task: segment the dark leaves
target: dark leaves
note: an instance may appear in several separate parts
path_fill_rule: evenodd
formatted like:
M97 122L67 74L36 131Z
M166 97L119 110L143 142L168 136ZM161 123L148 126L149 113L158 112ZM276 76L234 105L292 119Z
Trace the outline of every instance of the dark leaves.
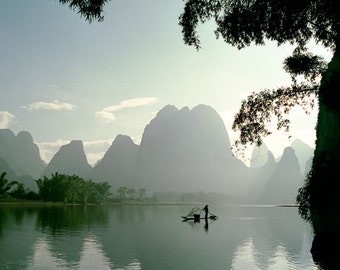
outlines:
M110 0L60 0L58 1L62 4L69 4L67 5L71 8L70 9L74 10L79 14L84 17L86 21L90 22L90 23L96 20L101 22L104 18L102 12L103 14L103 9L104 5Z
M207 20L213 19L216 23L217 27L215 33L217 37L222 37L225 42L240 49L250 45L252 43L259 45L264 44L265 39L276 41L280 45L287 42L291 44L297 44L301 46L305 45L312 37L317 42L334 49L334 45L337 39L337 35L339 31L339 13L337 10L335 0L321 1L301 0L297 1L285 0L276 1L268 0L247 1L229 0L186 0L184 11L179 18L179 23L182 28L183 37L185 44L194 45L197 49L201 46L197 30L198 23L203 23Z
M327 64L322 57L314 55L310 53L300 52L299 50L295 50L292 56L285 59L284 64L284 68L287 72L291 74L293 81L299 75L305 76L303 77L308 80L313 81L325 71L327 67Z
M235 116L233 126L232 125L233 130L240 132L239 139L235 141L236 153L242 157L246 145L251 144L262 145L262 138L271 134L267 124L271 122L272 118L276 118L276 128L289 132L289 128L290 122L287 116L293 106L300 105L305 111L307 114L314 106L314 96L318 94L319 84L304 83L306 84L295 85L288 87L283 87L272 90L264 90L258 93L252 93L247 99L242 102L240 110Z
M203 23L210 19L218 13L222 6L223 1L217 0L208 0L210 1L202 0L188 0L185 6L184 11L179 18L179 24L182 28L183 39L186 45L192 45L196 47L196 49L200 49L200 41L196 29L199 23Z

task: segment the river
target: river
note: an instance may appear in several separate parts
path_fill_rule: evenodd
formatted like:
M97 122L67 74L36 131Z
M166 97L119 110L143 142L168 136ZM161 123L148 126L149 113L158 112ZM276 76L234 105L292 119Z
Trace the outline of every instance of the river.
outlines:
M16 270L27 269L31 270L98 269L119 270L190 269L201 270L212 269L216 270L223 269L258 270L267 269L283 270L290 269L318 269L312 259L310 252L313 235L310 225L302 220L295 207L245 206L210 206L210 212L218 216L217 220L195 222L189 221L183 222L181 217L191 211L192 205L114 205L92 206L15 206L1 205L0 210L0 270Z

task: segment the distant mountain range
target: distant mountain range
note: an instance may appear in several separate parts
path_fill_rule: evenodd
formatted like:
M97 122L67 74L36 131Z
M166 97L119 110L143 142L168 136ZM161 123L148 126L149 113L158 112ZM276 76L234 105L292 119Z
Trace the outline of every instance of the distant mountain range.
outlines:
M56 172L80 176L86 179L92 179L96 181L108 181L114 191L121 186L144 188L149 192L167 191L172 192L218 192L226 194L236 202L243 203L277 204L294 203L297 190L302 185L305 174L309 170L314 150L306 144L299 140L295 140L290 147L285 148L281 158L277 162L265 144L254 148L249 167L233 156L230 146L229 136L222 120L214 109L206 105L199 105L190 110L186 106L180 110L171 105L166 105L145 128L140 145L136 145L128 135L118 135L102 159L93 167L89 166L83 147L82 141L72 141L68 144L61 147L47 165L40 158L38 146L33 142L33 138L28 132L22 131L16 135L8 129L0 129L0 172L6 171L9 179L21 180L29 187L34 188L34 179L45 176L49 177Z

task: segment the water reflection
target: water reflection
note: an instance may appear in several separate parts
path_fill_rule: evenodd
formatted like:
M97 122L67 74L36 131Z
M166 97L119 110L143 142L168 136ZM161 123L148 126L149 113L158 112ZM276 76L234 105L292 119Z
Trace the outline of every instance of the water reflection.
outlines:
M63 234L68 233L72 233L85 227L90 228L93 226L100 226L105 227L108 223L108 212L107 207L85 206L56 206L52 207L41 207L37 208L37 219L36 223L37 229L41 229L43 231L47 230L49 233L54 234L62 233Z
M33 255L31 260L28 269L34 270L35 269L67 269L68 265L64 258L60 257L59 258L55 256L51 253L51 248L49 245L49 241L44 237L40 238L39 237L33 246Z
M30 269L111 269L224 269L317 269L309 252L312 240L311 228L299 218L296 209L273 208L263 208L221 207L216 209L219 219L196 222L181 222L181 214L187 212L186 206L89 206L45 207L9 207L0 206L0 269Z
M102 249L102 247L98 239L94 236L89 236L89 237L85 239L83 249L81 253L79 265L80 270L81 269L105 269L109 270L114 268L113 264L110 260L106 255Z
M236 248L233 259L232 260L232 265L231 269L248 269L258 270L262 269L258 267L256 260L257 256L256 257L254 246L251 238L248 238L243 244Z
M209 228L209 224L214 222L217 220L203 219L201 220L196 220L198 221L192 220L182 220L183 223L186 223L190 225L192 229L199 230L203 227L205 232L208 232Z
M43 238L39 238L33 247L33 256L31 260L31 264L26 268L30 270L45 269L65 270L70 269L87 269L91 270L95 269L108 270L117 269L138 270L142 269L141 264L138 260L134 260L126 266L120 266L110 261L110 258L108 258L102 248L101 244L95 236L88 236L84 241L82 249L80 253L79 261L69 261L61 254L56 253L50 245L49 239Z

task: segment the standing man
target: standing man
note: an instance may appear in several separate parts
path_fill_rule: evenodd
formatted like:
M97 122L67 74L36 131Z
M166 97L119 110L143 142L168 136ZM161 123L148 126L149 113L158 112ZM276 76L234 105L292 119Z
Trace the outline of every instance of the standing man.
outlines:
M208 219L208 215L209 211L208 209L208 205L205 205L205 206L202 210L206 211L205 212L205 219Z

